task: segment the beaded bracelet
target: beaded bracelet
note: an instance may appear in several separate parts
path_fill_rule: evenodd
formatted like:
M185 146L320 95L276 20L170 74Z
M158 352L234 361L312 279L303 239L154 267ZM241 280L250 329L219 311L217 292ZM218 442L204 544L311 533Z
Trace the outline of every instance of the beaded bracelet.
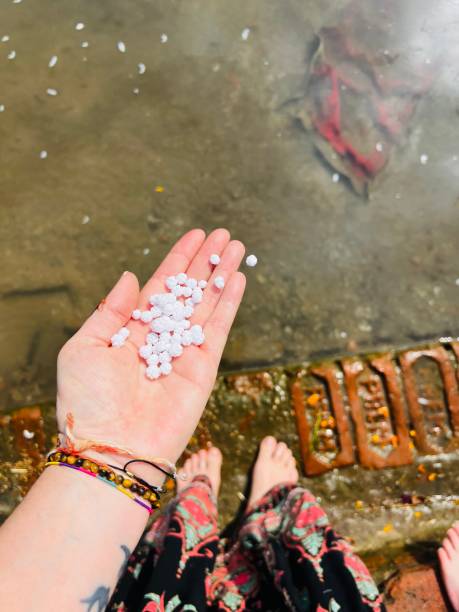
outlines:
M67 454L57 451L48 455L48 460L45 466L55 465L59 465L72 468L97 478L113 486L150 512L160 506L160 497L158 492L138 484L135 480L128 479L110 469L103 465L100 465L95 462L73 454ZM147 505L143 500L147 501L151 505ZM141 497L136 497L136 493Z
M121 468L107 464L101 464L93 460L88 459L66 449L60 448L48 454L48 460L57 461L64 461L78 467L82 466L94 473L100 473L102 477L107 478L114 483L130 489L134 492L139 493L142 497L148 501L159 501L161 496L165 491L162 487L158 487L151 485L135 475ZM124 472L129 478L116 473L114 470Z

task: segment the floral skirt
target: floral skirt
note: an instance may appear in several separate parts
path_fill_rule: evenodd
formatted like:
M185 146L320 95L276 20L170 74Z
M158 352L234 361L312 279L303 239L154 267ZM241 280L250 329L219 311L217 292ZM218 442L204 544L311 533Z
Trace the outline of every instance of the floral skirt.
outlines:
M129 560L127 567L117 586L107 610L124 612L195 611L292 611L364 612L385 610L382 599L366 567L347 542L332 529L325 513L311 493L304 489L292 486L278 486L270 491L246 513L236 534L231 540L221 540L217 526L217 506L207 478L199 476L171 502L165 513L157 519L146 533Z

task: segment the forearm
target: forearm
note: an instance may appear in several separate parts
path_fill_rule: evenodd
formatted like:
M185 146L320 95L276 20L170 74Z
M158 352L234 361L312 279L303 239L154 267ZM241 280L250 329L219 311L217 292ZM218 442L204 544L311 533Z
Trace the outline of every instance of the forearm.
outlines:
M21 504L0 529L0 609L12 612L30 610L37 612L53 610L88 612L104 610L128 557L139 541L148 519L148 512L123 494L97 479L67 468L55 466L46 469Z

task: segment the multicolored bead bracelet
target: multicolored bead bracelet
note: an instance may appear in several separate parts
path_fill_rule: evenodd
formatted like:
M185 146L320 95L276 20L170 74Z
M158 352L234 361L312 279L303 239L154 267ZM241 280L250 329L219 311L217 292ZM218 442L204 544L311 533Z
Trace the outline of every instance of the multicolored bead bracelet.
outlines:
M158 492L155 488L146 486L116 473L105 465L101 465L92 460L73 454L67 454L59 451L48 454L48 460L44 467L52 465L58 465L75 469L97 478L116 488L118 490L146 509L149 513L160 506L160 496Z

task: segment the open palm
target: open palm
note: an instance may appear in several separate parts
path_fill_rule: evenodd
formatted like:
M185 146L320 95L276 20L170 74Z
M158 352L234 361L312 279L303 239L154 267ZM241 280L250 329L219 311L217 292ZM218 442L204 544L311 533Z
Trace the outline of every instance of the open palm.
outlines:
M74 419L74 433L79 439L107 440L118 446L133 449L137 457L161 456L175 462L183 451L201 416L213 386L224 346L245 289L245 276L237 270L244 254L244 247L239 241L231 241L228 231L219 228L206 237L202 230L193 230L179 240L140 292L136 276L128 272L123 275L105 300L61 350L58 360L57 418L60 432L64 431L67 414L71 413ZM185 271L189 276L210 281L204 292L203 300L195 309L191 323L202 325L206 339L204 345L187 347L178 359L174 360L172 374L153 381L145 377L145 362L139 358L138 349L144 342L149 327L139 321L130 320L131 311L136 308L147 309L150 294L166 292L164 281L166 277ZM121 348L110 347L110 338L121 326L127 326L131 333L127 343ZM226 284L223 292L217 289L211 280L217 275L225 277ZM208 261L211 253L221 254L221 262L214 271ZM110 455L104 458L113 462L117 459ZM89 456L100 459L100 453L93 453Z

